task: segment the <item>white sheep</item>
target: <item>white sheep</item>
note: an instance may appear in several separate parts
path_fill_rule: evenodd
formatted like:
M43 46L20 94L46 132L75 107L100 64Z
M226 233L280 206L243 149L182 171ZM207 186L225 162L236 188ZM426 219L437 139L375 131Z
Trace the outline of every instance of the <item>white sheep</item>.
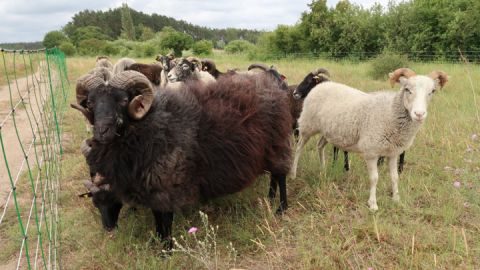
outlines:
M126 70L129 67L133 64L137 62L136 61L130 58L120 58L116 63L113 68L113 73L114 75Z
M169 81L166 87L171 87L175 88L180 85L187 80L196 80L207 84L210 83L216 82L215 78L209 73L204 71L200 71L198 68L198 63L189 61L189 60L184 58L180 58L175 61L175 66L171 68L167 76Z
M378 179L377 160L382 156L389 157L389 167L394 201L399 201L397 161L399 155L411 146L416 135L427 115L427 106L435 90L444 86L448 80L445 72L435 71L426 76L416 75L411 69L403 68L395 71L389 75L392 86L397 82L401 85L400 91L383 91L366 93L343 84L327 81L314 87L304 101L303 109L298 121L300 135L291 172L291 176L295 179L298 162L303 148L310 137L318 133L322 136L317 145L321 162L325 166L324 148L327 143L331 143L345 151L358 153L366 160L370 181L370 194L368 203L371 210L377 210L376 187Z

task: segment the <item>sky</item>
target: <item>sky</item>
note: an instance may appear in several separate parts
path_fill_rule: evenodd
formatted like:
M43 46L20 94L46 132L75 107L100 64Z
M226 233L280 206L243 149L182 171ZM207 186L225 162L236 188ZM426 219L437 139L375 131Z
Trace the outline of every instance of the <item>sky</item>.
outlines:
M4 0L0 0L0 43L41 41L46 33L53 30L60 30L62 26L69 22L74 14L84 9L97 10L105 10L118 7L125 1L133 9L149 14L155 13L187 21L193 24L215 28L222 28L231 27L264 30L274 30L278 24L294 25L299 19L300 14L308 9L307 5L312 0L181 0L91 0ZM351 0L350 2L369 7L377 2L385 6L389 0ZM328 6L334 6L340 0L327 0Z

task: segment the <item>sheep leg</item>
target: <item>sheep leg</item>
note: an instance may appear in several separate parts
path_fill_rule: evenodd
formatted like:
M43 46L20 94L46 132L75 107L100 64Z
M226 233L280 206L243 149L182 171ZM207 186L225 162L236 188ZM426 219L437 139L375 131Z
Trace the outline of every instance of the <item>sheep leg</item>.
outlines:
M300 133L299 140L298 140L296 149L295 153L294 162L291 169L291 177L295 179L296 175L298 163L300 156L302 153L304 146L308 141L311 136L312 135L307 135Z
M398 169L398 173L402 173L403 172L404 162L405 155L405 151L402 153L401 154L399 160Z
M389 168L391 180L392 188L392 196L393 200L398 202L400 199L399 193L398 190L398 177L399 179L397 165L398 157L396 156L394 156L389 158Z
M338 158L338 156L339 148L338 148L334 146L333 151L333 158L334 162L336 162Z
M287 199L286 182L286 175L284 174L272 174L272 178L275 178L276 183L277 182L279 186L280 196L280 203L279 207L276 212L276 214L283 214L284 212L288 207Z
M165 250L170 251L173 247L173 243L171 234L172 230L173 216L173 212L164 212L151 209L154 215L156 224L156 232L158 237L160 237L162 242L163 242Z
M349 163L349 159L348 152L346 151L344 151L344 169L345 171L349 171L350 168Z
M378 158L373 158L375 159L370 159L366 160L367 164L367 167L369 175L370 181L370 194L368 202L370 209L374 211L378 210L378 207L376 197L376 187L378 180L378 171L377 164Z
M322 167L324 168L325 166L325 147L327 143L327 141L325 137L323 135L318 142L317 145L318 152Z
M268 195L269 200L272 202L276 195L276 193L278 182L274 175L272 174L271 173L270 180L270 185Z

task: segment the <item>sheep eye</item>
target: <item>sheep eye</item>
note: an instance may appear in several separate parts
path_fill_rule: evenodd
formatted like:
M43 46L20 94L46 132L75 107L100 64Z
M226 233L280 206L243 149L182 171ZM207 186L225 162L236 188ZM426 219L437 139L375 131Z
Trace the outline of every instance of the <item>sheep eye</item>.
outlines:
M429 95L433 95L431 94L435 93L436 89L433 89L430 93Z
M412 94L411 90L408 88L403 89L409 94Z
M121 106L126 106L128 103L128 98L124 98L120 103Z
M183 66L182 64L182 68L185 70L188 70L189 68L189 66L185 64Z

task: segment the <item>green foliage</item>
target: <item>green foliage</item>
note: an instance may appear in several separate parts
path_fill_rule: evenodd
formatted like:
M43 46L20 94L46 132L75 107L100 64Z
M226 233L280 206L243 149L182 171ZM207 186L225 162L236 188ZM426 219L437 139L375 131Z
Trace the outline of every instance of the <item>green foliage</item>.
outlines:
M70 56L74 55L76 53L76 49L74 45L70 42L67 41L60 44L59 49L65 53L65 55Z
M128 40L135 40L135 30L131 14L130 13L130 9L126 3L123 3L121 9L121 20L122 26L121 37L122 37Z
M79 54L84 55L88 55L92 56L97 55L104 51L104 49L107 43L105 40L101 40L94 38L90 38L92 39L87 39L80 41L79 45L77 46Z
M151 57L155 55L157 50L156 49L152 44L148 44L148 43L143 45L143 56L146 57Z
M150 27L147 27L143 25L139 25L140 33L140 37L138 38L142 41L145 41L153 39L155 37L155 33L153 31Z
M225 51L228 53L232 54L239 53L247 53L253 50L255 46L251 43L245 40L234 40L230 42L225 46Z
M104 45L103 50L103 54L110 56L119 55L121 50L121 47L118 46L111 42L108 42Z
M103 30L98 27L91 26L87 26L85 27L81 27L75 30L76 31L72 34L71 39L74 45L79 46L81 42L82 41L90 39L105 40L110 40L108 39L110 38L101 31Z
M52 48L57 46L57 47L64 42L68 42L68 38L60 31L49 31L44 37L43 41L43 45L47 48Z
M160 34L160 40L159 44L161 48L166 49L170 49L174 51L176 57L182 56L182 51L190 49L193 43L193 39L189 34L179 32L170 27L164 27Z
M399 1L398 5L392 1L386 9L377 4L368 9L348 1L339 1L335 7L329 8L326 0L315 0L309 5L310 10L303 13L299 23L293 26L280 25L266 38L259 37L258 44L265 43L254 53L262 57L273 58L284 57L294 53L303 53L324 54L329 57L352 59L365 59L373 57L385 50L401 53L406 53L409 57L423 60L448 59L457 59L457 48L466 51L480 51L480 17L476 15L480 9L480 1L472 0L461 0L453 1L435 0Z
M225 41L223 40L218 40L215 44L215 48L222 49L224 49L226 45Z
M160 31L165 27L169 26L177 31L187 33L192 36L197 40L205 39L215 41L223 39L226 42L242 38L251 42L255 43L261 31L231 28L223 29L214 29L207 27L196 26L190 23L154 13L152 14L147 14L128 8L134 26L136 26L136 38L143 40L147 40L151 38L142 39L143 30L139 26L140 24L151 29L155 33ZM72 20L63 27L63 31L71 38L76 29L81 27L90 26L99 27L109 37L109 41L121 38L121 34L123 30L122 17L122 7L117 8L104 11L83 10L77 13L72 17Z
M211 55L213 52L213 44L211 41L207 40L202 40L195 42L192 46L192 51L195 55L204 56Z
M409 63L407 55L401 55L393 53L388 52L384 52L371 61L370 66L369 75L374 79L380 80L384 80L388 78L388 74L393 71L399 68L405 67L409 67Z

